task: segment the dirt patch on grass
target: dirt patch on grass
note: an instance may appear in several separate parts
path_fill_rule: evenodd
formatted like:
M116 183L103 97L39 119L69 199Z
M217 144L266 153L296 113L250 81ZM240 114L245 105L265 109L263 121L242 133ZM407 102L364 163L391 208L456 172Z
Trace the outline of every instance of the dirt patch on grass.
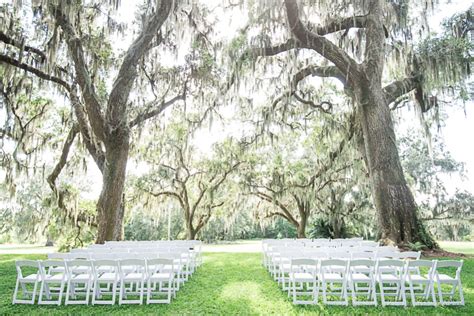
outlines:
M456 259L459 258L464 258L471 257L471 256L461 253L450 252L442 249L438 249L434 250L430 250L422 251L422 255L425 257L431 258L438 257L444 257Z

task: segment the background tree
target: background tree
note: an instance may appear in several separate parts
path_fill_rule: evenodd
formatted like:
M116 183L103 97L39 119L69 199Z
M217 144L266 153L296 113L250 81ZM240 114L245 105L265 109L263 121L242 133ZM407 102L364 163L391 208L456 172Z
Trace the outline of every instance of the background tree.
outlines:
M190 138L190 131L182 124L177 123L168 125L166 136L160 141L153 140L148 149L149 155L148 162L152 171L137 181L139 187L156 198L167 199L176 199L183 213L187 239L193 240L203 227L207 224L215 209L222 207L227 196L226 184L231 174L236 171L241 162L239 158L239 145L230 140L214 145L213 149L214 153L210 158L198 158Z
M443 60L450 68L436 68L435 81L425 80L433 70L425 66L423 54L414 52L417 42L411 36L417 29L414 25L425 25L419 20L412 21L408 12L415 6L404 1L395 3L382 0L360 1L324 1L312 2L285 0L283 6L267 6L261 3L253 4L256 12L251 15L254 25L243 32L237 40L241 43L250 43L250 48L239 50L243 53L237 61L236 71L249 64L247 60L262 56L273 56L264 69L283 69L281 78L288 78L289 87L282 97L276 99L284 102L289 98L294 98L305 104L309 103L307 99L301 97L298 84L310 77L332 78L341 84L347 96L354 102L356 113L357 138L369 172L373 200L377 210L379 229L384 240L400 244L416 241L435 247L431 237L426 234L417 214L417 208L412 194L405 180L396 144L394 128L389 105L393 107L409 93L413 93L422 111L428 111L431 90L448 82L461 80L469 75L469 59L465 49L470 45L465 45L456 50L448 50L436 55L438 60ZM396 62L398 72L392 67L387 67L390 61ZM247 34L259 34L247 40ZM277 56L285 52L286 58ZM317 25L310 21L322 21ZM264 45L257 48L255 43Z
M116 38L125 37L125 25L115 22L114 14L120 2L100 1L88 3L65 1L57 2L41 1L32 3L32 21L20 20L20 10L25 8L6 4L2 8L1 40L6 50L0 57L1 65L11 73L12 68L25 71L25 75L34 78L34 82L48 81L70 100L74 114L71 133L80 133L82 142L102 173L103 187L97 205L97 217L98 227L97 242L120 239L122 235L122 223L124 214L123 195L126 170L132 136L132 129L155 117L172 104L184 98L185 84L175 74L163 70L156 61L164 57L167 53L158 53L159 48L169 44L181 35L172 33L177 30L176 22L181 16L192 20L194 12L200 17L203 12L182 8L179 12L172 1L162 1L156 4L149 3L140 9L137 34L128 49L120 56L110 43ZM53 186L66 162L74 135L64 145L60 161L49 179L49 183ZM31 42L38 43L35 48L24 35L30 24L36 27ZM137 89L142 92L151 90L152 100L131 92ZM150 68L150 60L154 61L154 67ZM180 74L187 74L182 68Z

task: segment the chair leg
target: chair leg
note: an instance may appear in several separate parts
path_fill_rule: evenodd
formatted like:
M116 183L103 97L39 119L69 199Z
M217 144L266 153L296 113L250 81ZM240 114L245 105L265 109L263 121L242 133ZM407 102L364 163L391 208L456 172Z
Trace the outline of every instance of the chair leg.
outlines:
M14 292L12 304L16 304L19 286L19 282L20 283L18 276L17 278Z
M140 284L141 285L140 290L140 303L138 304L142 305L143 304L144 288L144 280L142 280Z

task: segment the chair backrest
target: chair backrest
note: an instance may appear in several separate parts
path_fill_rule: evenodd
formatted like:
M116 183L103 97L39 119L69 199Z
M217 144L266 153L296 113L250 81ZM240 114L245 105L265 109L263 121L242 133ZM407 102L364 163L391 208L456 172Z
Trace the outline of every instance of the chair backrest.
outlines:
M48 256L48 259L68 259L70 258L70 254L68 253L50 253L46 256Z
M349 266L352 267L362 266L367 267L375 267L376 263L376 261L369 259L354 259L349 261Z
M356 246L358 247L354 247L354 252L375 252L377 251L377 247L367 246Z
M68 254L67 259L82 259L86 260L90 259L90 253L88 252L72 252Z
M69 277L71 277L76 274L92 274L93 272L92 261L88 259L72 259L74 260L69 260L65 261L66 265L66 271Z
M384 258L397 258L398 260L398 253L393 251L394 250L377 250L375 254L375 255L377 259Z
M356 251L358 252L352 252L351 257L353 259L369 259L374 260L376 256L376 253L374 252L369 252L361 251L363 252Z
M460 261L454 260L438 260L435 267L436 273L442 272L444 274L449 274L451 269L452 268L456 268L455 277L455 278L459 280L461 271L463 264L463 260L458 260ZM438 270L442 269L442 271Z
M293 265L302 266L300 265L309 266L309 265L316 266L318 263L318 261L313 259L302 258L298 258L296 259L292 259L291 261L291 265Z
M320 251L316 250L308 250L310 251L306 251L304 254L305 257L313 259L326 259L329 257L327 253L325 252Z
M373 241L369 241L365 240L367 241L360 241L359 244L360 246L367 247L377 247L379 246L379 242Z
M90 253L89 257L90 257L91 260L102 260L113 259L113 255L110 253Z
M118 260L119 268L119 273L122 278L124 277L126 273L125 273L124 269L125 267L129 268L131 267L136 272L141 273L145 273L146 271L146 261L143 259L121 259L123 260Z
M93 260L92 263L93 271L95 276L97 276L99 272L98 270L101 268L106 268L108 273L109 272L114 273L118 273L118 263L116 260L110 259L101 259L97 260Z
M40 269L39 261L33 260L16 260L15 263L16 269L19 277L23 277L23 268L34 268L36 269L35 273L38 273L39 276L39 274L38 272Z
M385 260L377 260L377 269L376 269L378 274L390 274L397 275L400 277L404 274L405 268L405 261L400 260L396 259L387 259Z
M324 259L322 260L321 261L321 267L332 266L347 266L347 260L337 259Z
M351 258L351 254L349 252L343 251L338 251L336 248L336 250L328 252L328 254L329 258L334 259L349 259Z
M174 263L173 259L163 258L152 258L146 260L147 270L150 275L156 272L158 272L166 266L171 267L171 271L175 270L174 269Z
M64 260L41 260L43 261L39 261L41 277L45 278L47 274L48 275L57 274L63 274L63 278L65 279L67 272L66 264ZM64 270L62 269L56 271L55 267L56 268L64 268Z
M406 252L401 252L397 253L397 257L400 259L411 259L416 260L420 259L421 255L421 253L419 250L418 252L412 251L404 251Z

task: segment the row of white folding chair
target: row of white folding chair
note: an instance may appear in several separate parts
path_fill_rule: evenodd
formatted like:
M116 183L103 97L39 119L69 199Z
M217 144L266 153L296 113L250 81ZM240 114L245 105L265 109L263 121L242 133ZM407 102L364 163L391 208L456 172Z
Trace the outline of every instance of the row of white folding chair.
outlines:
M375 252L370 252L358 251L354 252L340 251L337 249L330 251L330 249L325 249L325 251L305 249L289 249L285 248L276 248L273 250L264 254L264 264L273 274L277 273L279 263L289 262L290 254L294 256L299 257L318 259L324 258L329 259L375 259L384 258L405 259L410 258L419 259L421 254L420 252L406 252L402 253L397 250L379 250Z
M327 259L342 259L346 260L351 259L366 259L370 260L385 259L410 259L419 260L421 253L419 252L402 252L382 253L382 254L363 252L358 253L318 252L304 252L296 250L289 251L287 249L286 252L274 253L274 256L270 257L270 263L267 267L275 280L282 284L284 289L287 288L286 284L287 278L285 278L285 273L288 273L289 267L289 262L294 258L305 258L318 260Z
M85 252L108 253L112 252L116 253L120 252L127 253L127 252L132 253L139 253L144 252L142 253L159 252L181 252L183 255L183 257L187 257L197 262L201 260L201 254L197 251L193 251L186 247L147 247L125 248L118 248L96 247L81 249L74 249L70 251L74 253Z
M135 303L142 304L145 290L147 296L146 300L147 304L154 303L170 303L171 299L179 289L179 283L174 272L174 264L172 259L157 258L144 260L138 259L110 260L73 260L69 261L49 260L40 261L24 260L15 262L18 275L12 304L35 304L37 285L40 284L38 304L45 305L50 304L61 305L65 286L66 288L66 297L65 304L89 304L90 293L92 296L92 304L115 304L117 291L119 289L119 304L130 304ZM23 272L24 267L36 268L36 272L25 276ZM139 299L131 300L126 297L131 294L139 294ZM18 299L20 287L22 292L28 299ZM113 297L109 300L100 299L107 293ZM162 294L166 295L165 299L158 299L153 297ZM86 297L82 300L77 300L76 296L81 294ZM31 283L34 289L30 292L26 286ZM107 286L101 288L101 284ZM51 299L54 295L57 299Z
M151 259L158 258L173 259L175 265L177 276L178 274L180 283L183 283L188 280L190 276L196 271L196 265L194 260L190 260L182 255L181 253L164 252L144 253L123 253L115 252L107 253L83 252L77 253L54 253L48 254L48 259L62 259L66 260L81 259L95 260L102 259L113 259L117 260L126 259Z
M292 259L290 265L288 293L292 292L294 304L316 304L318 300L319 287L322 289L323 300L324 304L344 305L348 304L347 288L351 290L353 305L377 305L377 292L376 283L378 283L382 305L407 305L406 296L407 284L413 306L437 306L434 284L437 284L439 304L444 305L464 305L464 301L461 280L461 270L463 261L411 260L407 261L399 260L372 260L360 259L347 261L335 259L318 260L310 259ZM439 271L446 268L457 268L454 277ZM311 300L297 300L301 294L311 294ZM337 295L342 299L337 301L328 301L328 295ZM451 291L443 293L443 284L452 285ZM358 301L357 296L362 294L367 297L368 301ZM333 288L335 283L342 285L338 289L328 291L328 286ZM419 272L421 267L428 269L428 273L423 275ZM387 296L394 296L396 301L386 301ZM459 300L453 300L457 288L459 295ZM428 301L421 302L416 299L419 295ZM445 295L450 295L451 301L445 301ZM334 272L335 268L339 268L338 273ZM306 290L302 283L307 283ZM359 284L367 285L362 288Z

